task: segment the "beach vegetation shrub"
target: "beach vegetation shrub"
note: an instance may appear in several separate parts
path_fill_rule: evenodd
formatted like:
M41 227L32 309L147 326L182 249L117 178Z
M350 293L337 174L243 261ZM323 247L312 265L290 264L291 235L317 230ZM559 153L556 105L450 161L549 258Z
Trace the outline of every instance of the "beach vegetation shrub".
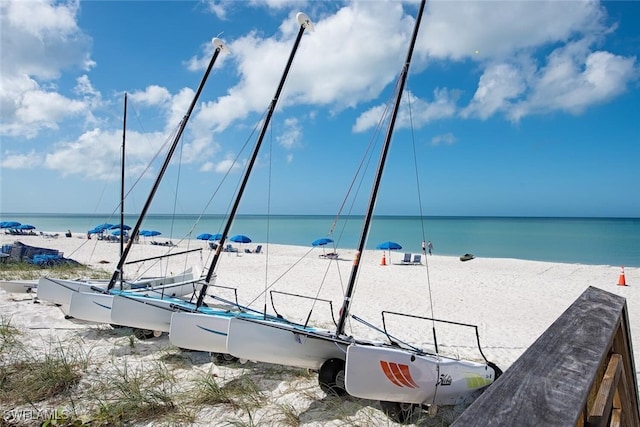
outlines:
M296 409L294 405L290 403L284 403L276 405L280 413L280 417L278 425L286 426L291 427L299 427L301 423L300 415L300 411Z
M7 316L0 316L0 361L4 359L11 354L12 354L15 347L20 345L20 342L19 338L21 333L18 329L11 324L11 318Z
M95 279L106 279L111 277L111 273L103 269L93 267L80 264L63 264L48 266L42 266L25 262L4 262L0 264L0 280L30 280L37 279L44 275L53 276L63 279L71 279L81 277Z
M121 364L114 364L112 369L103 373L96 380L90 393L97 404L95 410L89 415L93 422L111 425L118 425L124 423L157 421L181 423L193 422L194 418L180 403L175 392L176 377L168 370L164 364L154 361L146 362L138 366L131 366L126 360Z
M48 346L43 354L27 346L14 347L8 359L3 352L3 361L0 373L0 401L18 404L30 404L43 401L53 397L70 396L74 388L79 382L88 365L88 359L87 355L80 346L63 345L59 340Z

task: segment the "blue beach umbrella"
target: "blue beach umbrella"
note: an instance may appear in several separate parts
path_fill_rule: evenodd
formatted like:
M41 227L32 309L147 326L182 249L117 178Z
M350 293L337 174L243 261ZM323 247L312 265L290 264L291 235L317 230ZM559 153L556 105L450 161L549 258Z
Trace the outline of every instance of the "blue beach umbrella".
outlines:
M125 236L127 234L125 230L124 232L119 229L116 229L112 231L111 234L115 236L119 236L122 233L124 233Z
M212 236L212 234L208 233L202 233L197 236L196 239L201 240L209 240Z
M88 231L88 234L100 234L107 230L111 229L115 225L108 223L104 223L96 226L92 229Z
M403 249L401 245L395 242L389 241L378 244L375 249L390 250L398 250Z
M323 254L325 253L325 249L324 246L326 246L328 244L333 242L333 240L329 238L320 238L318 239L317 239L312 242L312 246L322 246L323 248Z
M207 240L212 241L218 241L222 239L222 235L221 233L217 233L213 235Z
M28 224L22 224L18 226L17 229L22 230L32 230L36 228L35 226Z
M126 230L131 230L131 228L129 225L123 224L118 224L114 225L113 224L110 228L109 226L109 230L119 230L117 229Z
M323 246L333 242L333 240L329 238L321 238L317 239L312 242L312 246Z
M0 229L1 228L15 228L20 226L21 224L20 222L14 221L8 221L1 223Z
M147 237L152 237L162 234L158 231L154 230L141 230L139 233L140 236Z
M230 241L238 243L249 243L253 241L247 236L238 234L240 235L231 236Z
M391 241L387 241L379 244L376 247L376 249L386 250L389 251L389 260L390 258L390 251L393 250L398 250L403 249L401 245L395 242Z

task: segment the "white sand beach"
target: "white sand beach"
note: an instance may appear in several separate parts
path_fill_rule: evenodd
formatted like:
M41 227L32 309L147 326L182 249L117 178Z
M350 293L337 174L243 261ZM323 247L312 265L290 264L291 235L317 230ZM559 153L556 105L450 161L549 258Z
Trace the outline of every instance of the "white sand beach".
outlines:
M351 313L381 327L380 311L385 310L478 325L483 353L504 371L591 285L626 298L636 364L640 359L640 268L624 268L627 286L617 285L622 266L566 264L505 259L478 258L462 263L458 258L438 255L423 257L420 265L399 265L403 253L387 253L387 265L381 265L382 251L368 251L363 256ZM157 369L156 363L163 363L173 376L175 393L189 392L199 378L212 377L222 384L247 374L257 386L263 399L255 409L221 403L199 406L190 418L166 423L184 425L293 425L316 426L336 425L395 425L382 412L376 402L353 399L327 398L317 386L317 376L294 369L249 362L245 364L215 364L206 353L184 352L171 346L166 335L156 339L132 342L126 329L114 330L108 325L77 324L65 319L59 308L43 303L35 303L31 295L0 292L0 314L21 332L21 340L40 349L57 342L82 349L90 361L74 398L76 411L81 414L97 402L90 394L91 386L117 368L124 366ZM338 249L339 261L322 259L323 249L264 244L261 254L243 253L244 248L254 249L258 243L239 245L240 253L224 253L217 269L218 284L237 288L239 302L260 309L266 304L269 312L274 313L264 288L327 299L333 301L333 315L337 317L355 251ZM60 250L66 257L112 272L118 257L119 245L78 235L65 239L64 232L58 237L0 235L0 244L11 244L17 239L24 244ZM195 264L208 266L212 254L205 241L180 241L174 251L205 248L186 262L182 256L173 257L168 265L156 265L143 275L176 273ZM473 331L450 328L438 336L442 351L479 360ZM387 325L391 334L408 342L420 345L429 341L431 322L413 319L396 319ZM305 321L312 302L280 295L276 297L277 311L287 318ZM129 259L134 260L164 254L168 248L142 240L133 246ZM311 321L331 329L331 315L325 303L316 303ZM347 330L358 338L384 339L378 332L352 321ZM463 408L443 409L438 421L421 420L420 425L444 425ZM35 403L40 408L59 407L61 401ZM156 421L141 424L156 425L165 421ZM18 410L3 405L3 411ZM124 270L133 274L133 266Z

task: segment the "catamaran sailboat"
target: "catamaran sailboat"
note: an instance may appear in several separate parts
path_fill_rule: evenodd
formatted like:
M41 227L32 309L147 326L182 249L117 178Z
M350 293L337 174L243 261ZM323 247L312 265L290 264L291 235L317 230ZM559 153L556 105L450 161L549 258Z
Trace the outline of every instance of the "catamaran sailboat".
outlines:
M122 270L135 239L129 239L125 248L121 250L121 254L116 268L106 288L52 279L42 278L38 286L45 285L45 298L63 306L73 318L83 320L129 326L125 323L112 322L110 313L114 295L131 295L137 297L144 295L162 300L195 293L200 290L202 286L198 280L194 280L192 273L176 278L158 278L153 284L162 284L156 287L152 286L139 290L114 289L117 279L122 283ZM226 50L225 44L218 38L214 38L212 42L215 48L213 55L186 114L181 121L171 146L138 219L131 233L132 237L138 235L141 226L172 156L185 128L202 90L220 52Z
M400 422L406 421L413 410L424 404L436 409L438 405L448 405L466 397L491 384L499 374L497 367L486 360L481 362L460 360L408 345L386 334L390 341L375 342L357 339L345 334L345 324L350 315L349 311L359 267L369 230L379 186L386 159L426 0L422 0L420 5L408 53L396 88L397 92L377 170L360 239L336 330L332 331L265 319L252 319L244 317L231 317L227 338L227 351L237 358L319 370L319 385L326 393L342 395L347 393L355 397L381 400L383 409L393 419Z
M247 307L240 306L237 301L229 301L216 297L219 303L213 306L205 305L204 298L208 288L215 285L215 270L222 253L222 249L227 238L260 148L302 37L306 29L313 31L313 26L309 18L303 13L298 13L296 17L299 24L299 30L289 57L275 94L271 101L259 135L252 152L233 204L221 234L221 238L208 270L207 276L202 281L204 285L199 292L197 303L186 302L172 303L160 301L152 298L131 298L124 296L117 296L112 304L111 317L113 322L160 332L169 332L170 342L181 348L226 354L226 335L230 318L236 316L263 318L262 314ZM272 320L278 319L273 315Z

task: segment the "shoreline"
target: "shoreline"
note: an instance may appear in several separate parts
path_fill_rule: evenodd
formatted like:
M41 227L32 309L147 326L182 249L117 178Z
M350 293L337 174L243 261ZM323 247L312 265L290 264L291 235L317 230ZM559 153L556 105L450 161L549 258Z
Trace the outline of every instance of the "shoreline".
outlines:
M63 243L58 245L68 249L70 253L75 254L83 246L96 240L97 238L87 239L86 234L73 232L71 238L65 237L65 231L39 231L34 234L8 234L0 232L0 246L23 240L22 243L29 245L43 247L47 245L55 245L59 242L76 242L76 247ZM635 268L640 268L640 264L636 265L632 264L620 265L608 263L594 263L554 261L539 259L509 257L487 256L470 253L477 259L511 260L527 262L540 262L560 264L592 266L596 267ZM171 239L158 236L154 238L148 237L140 237L140 241L137 245L150 245L153 240L158 241L157 247L163 247L162 243L167 242L179 243L179 247L200 247L204 250L208 250L206 241L194 239ZM391 252L392 257L401 259L404 253L421 254L420 248L412 250L395 250ZM308 250L311 246L293 244L277 243L270 243L269 246L288 246ZM436 251L432 255L456 259L466 254L441 254ZM365 254L375 253L381 256L382 252L390 252L378 249L366 249ZM262 242L252 242L244 246L254 248L258 245L268 246ZM337 248L344 252L355 253L355 248ZM119 240L106 242L119 247ZM118 253L115 253L114 262L118 259ZM324 250L331 250L326 245Z
M455 256L471 253L478 257L505 258L594 265L631 266L640 267L640 219L616 218L579 218L475 217L439 217L429 218L406 216L377 216L373 219L366 249L374 249L378 243L392 240L399 243L408 251L420 251L422 239L432 241L436 254ZM335 217L302 215L268 216L252 215L239 215L229 235L244 234L256 241L288 245L310 246L312 242L321 237L331 237L339 248L355 248L360 238L361 220L347 220L343 217L334 225ZM187 215L173 217L149 215L142 228L161 232L160 239L196 238L201 233L217 234L224 225L224 217L207 215L201 218ZM7 217L2 219L17 220L35 225L40 230L66 230L70 228L73 233L86 236L86 232L105 220L102 216L99 221L93 216L67 216L40 218L35 216ZM138 219L129 214L124 222L131 225Z

